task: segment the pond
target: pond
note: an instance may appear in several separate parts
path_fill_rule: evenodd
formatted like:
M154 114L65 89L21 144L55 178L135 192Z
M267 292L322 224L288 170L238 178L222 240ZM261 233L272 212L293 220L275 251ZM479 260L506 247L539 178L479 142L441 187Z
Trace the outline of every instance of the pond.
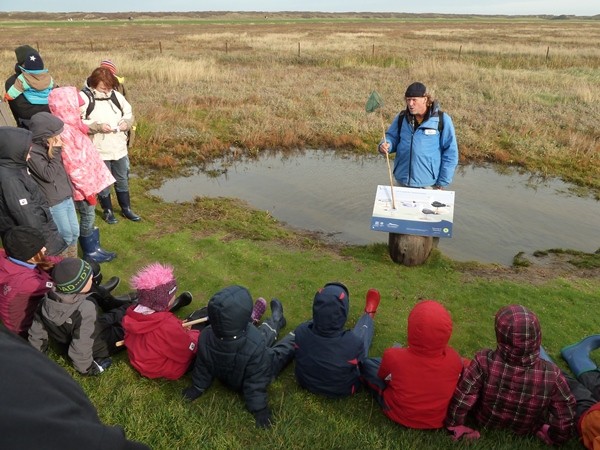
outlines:
M390 185L386 159L378 155L360 156L342 154L332 151L308 150L294 153L273 151L262 154L256 159L228 157L194 170L193 175L168 180L158 189L150 192L168 202L187 202L198 196L240 198L256 208L267 211L279 220L293 227L319 232L333 241L351 244L387 243L388 234L369 229L377 185ZM511 171L504 173L492 167L459 166L450 190L455 191L455 206L452 238L440 238L439 250L452 259L510 265L516 253L559 248L593 252L600 247L599 225L600 203L592 198L581 198L569 193L571 186L556 179L541 179Z

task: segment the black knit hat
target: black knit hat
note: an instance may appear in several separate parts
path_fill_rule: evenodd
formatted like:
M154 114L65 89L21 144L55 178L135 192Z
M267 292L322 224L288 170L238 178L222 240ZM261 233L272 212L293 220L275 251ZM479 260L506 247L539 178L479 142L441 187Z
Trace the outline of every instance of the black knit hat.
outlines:
M36 229L28 226L15 226L7 231L2 238L2 243L7 255L17 260L26 262L38 253L45 245L45 239L42 233Z
M427 90L425 85L419 82L415 82L411 84L410 84L406 90L405 95L405 97L425 97L426 95Z
M55 283L56 290L62 293L69 294L79 293L85 286L93 274L90 264L83 260L78 258L65 258L53 268L51 275Z
M44 64L42 59L40 55L37 51L33 50L28 52L22 65L21 65L24 69L29 71L42 70L44 69Z
M16 48L15 49L15 55L17 60L17 64L21 65L23 64L28 53L35 50L36 49L28 45L22 45Z

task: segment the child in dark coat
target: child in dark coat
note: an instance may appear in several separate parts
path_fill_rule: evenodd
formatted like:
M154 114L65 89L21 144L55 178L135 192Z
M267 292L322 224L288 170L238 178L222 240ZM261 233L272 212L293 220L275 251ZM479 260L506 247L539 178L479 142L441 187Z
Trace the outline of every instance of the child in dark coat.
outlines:
M360 373L360 366L367 357L374 333L373 317L380 301L380 294L374 289L369 290L364 313L358 321L353 329L344 329L350 309L350 300L347 288L342 283L328 283L315 294L313 304L313 320L299 325L295 331L296 338L295 343L296 351L295 374L299 385L311 392L331 397L342 397L356 393L361 386Z
M50 336L60 344L68 347L67 353L78 372L87 375L96 375L101 373L111 365L110 355L118 350L115 344L125 336L121 322L129 303L125 303L105 313L99 313L96 302L88 298L93 282L93 270L89 263L78 258L65 258L53 268L51 275L56 287L46 294L34 316L33 324L29 330L29 341L32 346L43 352L47 350Z
M252 413L258 427L265 428L271 426L272 418L268 404L267 391L268 385L294 357L294 337L291 333L274 345L280 329L286 325L281 302L276 299L271 300L271 317L261 324L258 328L253 325L251 319L253 307L252 297L246 288L239 286L230 286L216 293L208 302L208 314L210 325L203 330L198 341L198 351L192 375L192 385L183 391L184 398L191 401L201 396L216 378L232 389L242 393L248 410Z

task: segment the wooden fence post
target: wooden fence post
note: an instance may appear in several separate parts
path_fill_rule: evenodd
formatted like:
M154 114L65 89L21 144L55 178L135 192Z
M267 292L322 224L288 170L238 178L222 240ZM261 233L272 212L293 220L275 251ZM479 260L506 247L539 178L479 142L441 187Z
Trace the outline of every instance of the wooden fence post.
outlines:
M226 40L225 45L225 51L227 55L228 52L228 43Z
M160 40L159 43L159 51L162 55L162 45Z
M460 60L462 49L462 44L459 49L458 57Z
M548 61L549 57L549 46L547 47L546 58L546 62Z
M94 51L93 44L92 40L91 42L90 40L90 48L92 52Z
M300 57L300 42L298 42L298 57Z
M373 44L372 47L372 56L374 59L375 51L375 44Z

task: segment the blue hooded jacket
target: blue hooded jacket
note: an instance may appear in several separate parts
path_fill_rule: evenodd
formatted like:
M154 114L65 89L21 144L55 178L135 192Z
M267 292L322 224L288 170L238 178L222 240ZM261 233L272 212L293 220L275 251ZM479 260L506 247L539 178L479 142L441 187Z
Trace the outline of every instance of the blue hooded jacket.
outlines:
M313 320L300 325L295 329L296 341L296 354L295 373L298 383L304 388L311 392L329 397L341 397L353 394L360 388L361 384L359 377L359 365L366 357L363 342L354 332L344 329L349 311L349 295L346 289L338 284L332 283L326 285L315 294L313 305Z
M458 147L453 123L451 118L447 113L443 113L443 120L444 126L440 136L438 128L440 111L438 104L434 102L423 122L414 129L410 120L412 116L406 111L396 116L386 133L385 139L390 145L389 153L396 153L393 172L395 178L401 186L420 188L424 187L435 186L445 187L452 182L455 170L458 163ZM399 119L403 120L399 136Z

